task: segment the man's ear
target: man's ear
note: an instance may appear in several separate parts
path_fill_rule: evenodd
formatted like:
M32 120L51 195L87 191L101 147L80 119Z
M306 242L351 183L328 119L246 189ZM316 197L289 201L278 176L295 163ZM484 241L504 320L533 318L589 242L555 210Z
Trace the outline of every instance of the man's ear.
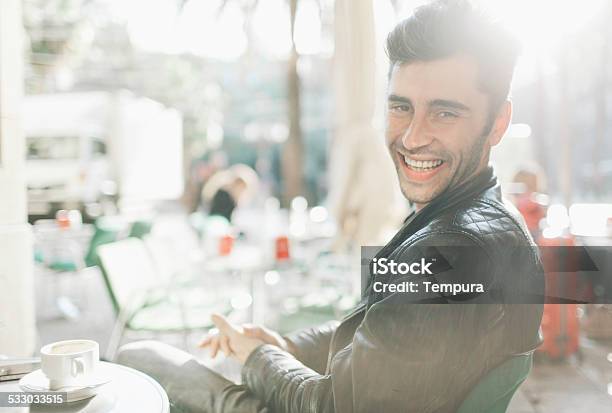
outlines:
M510 124L512 116L512 104L510 100L506 100L500 107L495 119L494 123L489 136L489 142L491 146L495 146L499 143L506 132Z

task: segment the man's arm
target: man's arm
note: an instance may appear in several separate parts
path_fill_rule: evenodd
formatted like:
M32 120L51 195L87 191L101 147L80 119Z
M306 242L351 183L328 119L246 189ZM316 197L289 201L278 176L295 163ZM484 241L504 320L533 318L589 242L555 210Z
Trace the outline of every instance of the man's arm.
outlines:
M247 359L242 371L243 382L252 393L274 411L285 412L370 412L374 411L423 413L443 410L458 403L492 360L491 353L495 346L486 347L491 343L483 338L488 328L480 322L495 318L490 315L498 310L497 306L468 304L449 305L392 303L387 302L374 305L368 312L351 345L342 350L334 359L329 374L323 375L317 373L275 346L265 345L256 348Z
M305 329L288 335L284 337L287 342L289 352L291 353L306 366L315 371L322 374L325 373L331 340L332 337L339 323L338 321L331 321L320 326Z
M322 375L309 368L286 352L275 346L265 344L257 348L250 354L243 367L242 372L243 382L256 398L263 401L271 410L281 412L334 412L334 405L331 375Z
M372 411L433 412L456 408L470 388L486 370L500 361L499 351L504 338L504 325L499 321L503 318L504 310L502 304L417 304L407 294L396 293L373 305L369 308L350 345L335 355L328 375L319 374L277 347L266 345L258 347L250 354L243 367L243 381L254 395L275 411L326 412L339 411L368 412ZM466 280L466 274L462 273L467 263L451 262L451 269L437 276L448 281L455 279ZM432 294L420 302L445 302L448 297ZM532 334L537 332L515 331L505 334ZM462 245L476 246L468 240L460 239ZM446 240L452 237L446 234ZM477 297L479 303L483 297Z

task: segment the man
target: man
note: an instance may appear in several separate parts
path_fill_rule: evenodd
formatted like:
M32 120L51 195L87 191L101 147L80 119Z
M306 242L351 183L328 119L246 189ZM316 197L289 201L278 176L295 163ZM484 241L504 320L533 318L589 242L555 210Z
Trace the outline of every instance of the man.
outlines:
M538 346L542 305L515 305L514 284L540 291L543 271L534 245L519 215L508 210L501 199L500 188L488 164L490 149L500 141L511 120L511 104L507 99L517 52L513 39L465 1L438 1L417 9L412 16L398 25L388 37L387 46L390 62L386 139L403 194L416 207L399 232L376 256L403 262L416 262L432 248L463 247L469 254L446 254L448 265L434 270L436 282L480 281L486 288L486 293L458 295L437 292L405 293L382 293L373 286L388 278L372 274L359 306L340 322L306 330L284 338L266 329L230 325L221 315L213 318L220 331L203 342L215 355L219 349L242 362L243 385L236 385L203 368L189 355L160 345L133 345L122 352L121 358L157 377L181 407L197 411L358 412L454 412L481 377L512 355L532 351Z

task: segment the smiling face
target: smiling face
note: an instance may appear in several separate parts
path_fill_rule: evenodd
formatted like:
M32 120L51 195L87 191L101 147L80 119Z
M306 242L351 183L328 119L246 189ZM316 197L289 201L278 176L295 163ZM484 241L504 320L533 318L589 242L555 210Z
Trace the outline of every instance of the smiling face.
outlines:
M446 190L453 188L481 172L488 164L490 148L499 142L509 123L511 115L511 103L506 101L493 117L493 124L489 126L491 109L488 95L480 90L478 82L478 65L471 57L456 56L444 59L398 65L393 68L389 83L386 134L386 141L396 167L402 192L406 198L416 204L419 209Z

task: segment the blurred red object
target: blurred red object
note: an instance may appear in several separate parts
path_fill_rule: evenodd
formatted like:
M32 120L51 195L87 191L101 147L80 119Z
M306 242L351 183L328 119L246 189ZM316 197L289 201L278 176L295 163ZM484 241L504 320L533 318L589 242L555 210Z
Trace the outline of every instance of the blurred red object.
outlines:
M541 325L543 337L543 343L538 350L552 359L562 359L578 352L579 346L579 335L578 308L576 304L545 304Z
M541 325L543 338L543 342L541 346L538 350L552 359L562 359L578 352L579 348L579 335L578 304L557 304L545 303ZM549 272L546 275L546 286L545 288L547 297L565 297L564 291L568 289L576 292L576 277L566 277L560 278ZM540 237L538 244L543 247L566 246L570 247L575 246L574 238L570 237L566 237L550 238ZM559 280L562 279L569 280L574 285L560 285ZM544 262L544 268L551 268L555 267L555 263L550 263ZM546 254L542 257L546 261Z
M233 248L234 241L234 237L230 235L223 235L219 240L219 247L218 251L220 256L226 256L230 254Z
M66 229L70 227L70 219L69 214L67 210L58 210L56 214L56 220L57 224L60 229Z
M288 237L284 236L278 236L275 241L275 256L277 261L286 260L290 258L289 245L289 241Z
M534 198L534 194L520 194L515 201L518 210L524 218L531 235L538 234L540 229L539 225L541 220L545 217L546 213L545 207L539 203Z

